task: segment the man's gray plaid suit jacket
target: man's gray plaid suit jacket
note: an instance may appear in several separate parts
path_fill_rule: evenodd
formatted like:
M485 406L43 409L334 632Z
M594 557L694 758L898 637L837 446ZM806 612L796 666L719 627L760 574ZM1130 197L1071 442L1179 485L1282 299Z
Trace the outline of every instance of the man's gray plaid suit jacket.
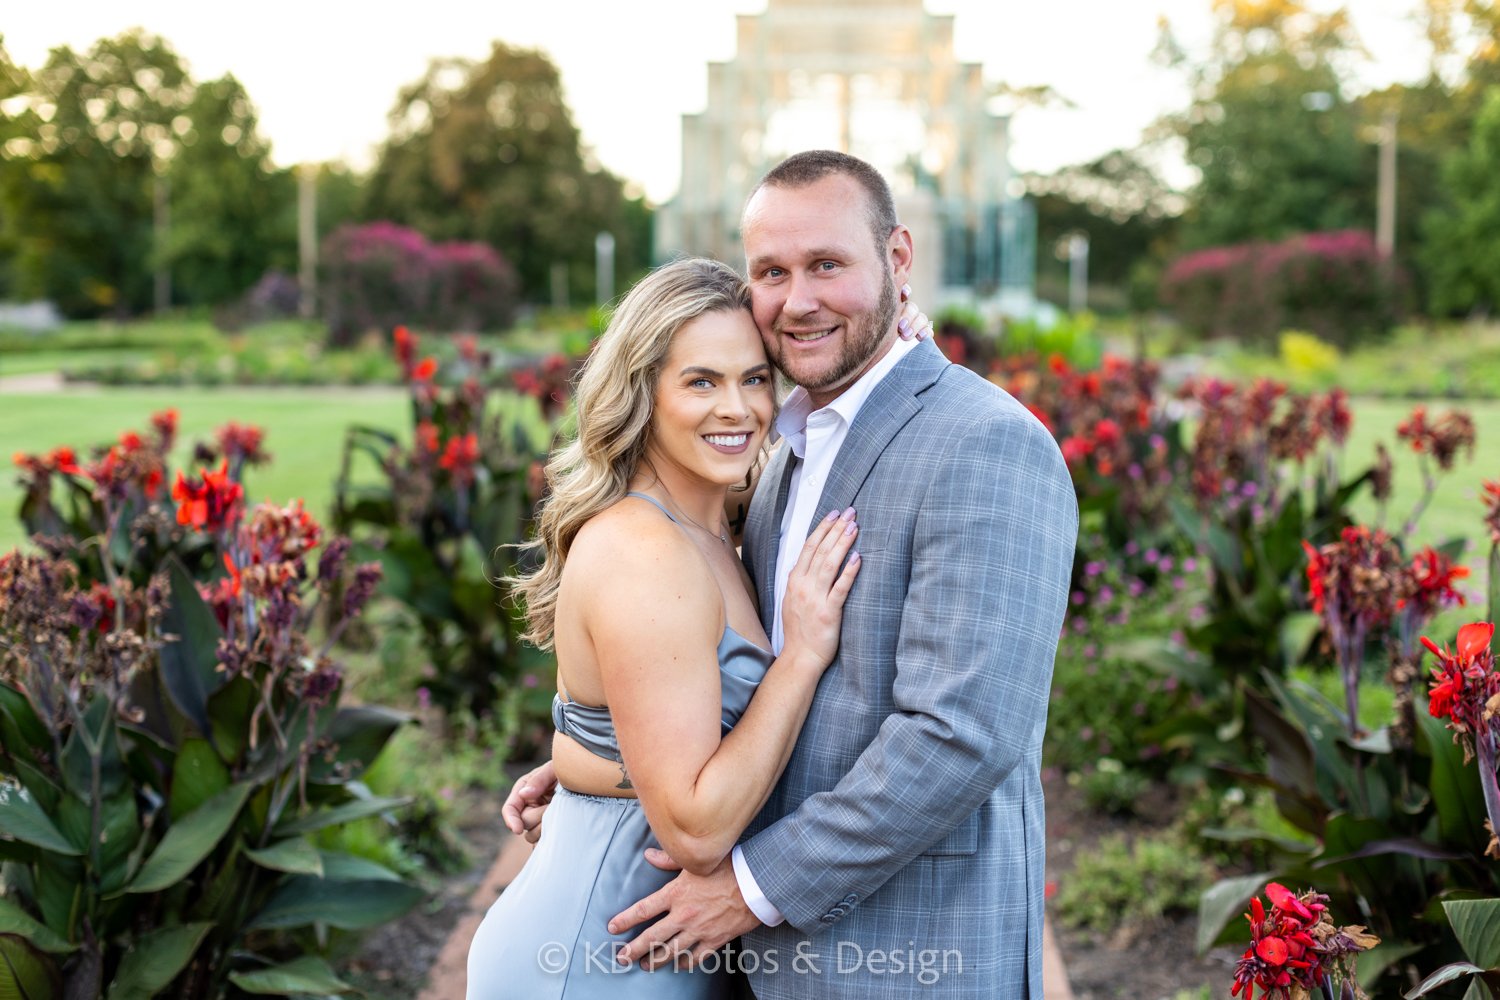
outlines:
M1066 606L1078 511L1068 471L1052 436L1016 399L923 343L880 382L859 412L824 488L814 520L834 509L856 507L863 566L846 606L839 656L826 672L785 774L743 840L746 859L764 893L788 922L745 935L742 961L757 997L877 999L916 996L1041 1000L1044 828L1040 758L1054 656ZM782 447L764 474L749 516L743 554L757 584L762 619L771 632L775 564L790 472L790 448Z

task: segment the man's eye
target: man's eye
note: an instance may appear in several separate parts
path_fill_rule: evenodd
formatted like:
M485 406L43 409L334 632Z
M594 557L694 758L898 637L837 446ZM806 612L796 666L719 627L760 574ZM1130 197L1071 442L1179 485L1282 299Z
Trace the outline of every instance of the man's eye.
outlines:
M766 278L778 278L780 277L785 273L779 268L768 268L764 273Z
M837 265L831 261L823 261L818 264L819 270L828 271L833 270Z

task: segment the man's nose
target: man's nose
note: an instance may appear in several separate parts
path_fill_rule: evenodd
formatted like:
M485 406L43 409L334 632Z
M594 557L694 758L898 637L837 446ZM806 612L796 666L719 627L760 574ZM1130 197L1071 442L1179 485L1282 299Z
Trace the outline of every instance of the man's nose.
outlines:
M793 273L789 280L786 299L783 305L783 312L796 316L804 316L818 311L819 305L811 280L804 276Z

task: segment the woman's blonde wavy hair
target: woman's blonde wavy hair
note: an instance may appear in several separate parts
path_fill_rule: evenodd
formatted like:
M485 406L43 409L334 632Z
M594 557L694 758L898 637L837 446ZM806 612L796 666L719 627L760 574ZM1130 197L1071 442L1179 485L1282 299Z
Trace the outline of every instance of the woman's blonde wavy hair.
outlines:
M507 579L525 605L529 628L522 638L545 650L552 648L557 600L563 567L573 541L585 523L623 498L646 450L659 376L675 334L686 323L706 313L749 308L749 291L742 278L729 267L712 259L684 258L662 266L637 283L623 298L582 370L576 386L577 434L574 440L554 453L545 470L550 492L539 511L537 539L526 547L542 552L543 564L533 573Z

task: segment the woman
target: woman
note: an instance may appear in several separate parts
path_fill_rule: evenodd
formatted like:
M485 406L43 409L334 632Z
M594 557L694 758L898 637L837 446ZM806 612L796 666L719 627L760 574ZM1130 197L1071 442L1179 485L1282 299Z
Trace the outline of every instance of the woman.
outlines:
M859 568L853 509L831 516L811 532L787 587L784 649L773 658L755 606L751 583L736 554L725 520L725 495L748 478L776 412L773 375L750 312L747 288L730 267L693 258L661 267L635 286L623 301L581 375L577 393L578 438L548 464L552 491L539 520L543 567L518 583L528 608L530 641L557 651L558 676L553 757L559 787L546 815L547 836L483 921L470 948L469 1000L508 997L708 998L722 995L727 977L711 967L654 972L614 963L616 946L628 938L608 935L604 925L617 911L658 889L672 876L644 862L644 850L658 845L691 872L712 871L762 806L786 764L822 673L836 653L842 608Z

